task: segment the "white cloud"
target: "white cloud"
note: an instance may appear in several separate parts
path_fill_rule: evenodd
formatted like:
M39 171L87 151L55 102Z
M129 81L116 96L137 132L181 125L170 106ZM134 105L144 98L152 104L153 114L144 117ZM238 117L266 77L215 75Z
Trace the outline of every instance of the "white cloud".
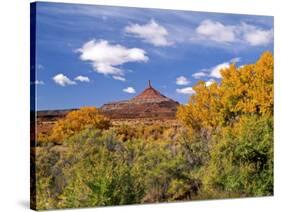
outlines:
M236 41L236 36L235 32L236 28L233 26L226 26L219 22L215 22L211 20L207 19L207 20L202 21L198 27L196 28L196 32L200 35L207 39L218 42L232 42Z
M176 84L179 85L186 85L190 83L186 77L182 76L178 77L176 79Z
M121 76L113 76L113 79L121 81L123 81L123 82L127 80L123 77Z
M125 27L125 32L129 34L131 34L139 38L143 39L143 41L154 45L155 46L168 46L174 44L170 41L168 41L167 36L168 36L168 32L165 27L164 27L160 25L155 21L153 20L149 20L151 21L146 24L142 25L136 24L132 24L128 26Z
M44 85L44 82L41 80L36 80L35 83L37 85Z
M266 45L273 41L273 37L274 33L273 34L273 29L268 30L264 30L259 28L255 26L244 23L242 23L242 31L244 32L243 35L244 40L250 44L251 46L255 46Z
M110 44L107 40L91 40L83 45L81 49L76 50L81 53L80 59L84 61L91 61L95 72L107 75L111 75L120 76L124 75L124 71L117 66L130 62L145 62L149 59L146 55L146 53L143 49L135 48L130 48L130 49L118 44L114 45Z
M59 85L64 87L64 86L68 85L72 85L76 84L76 82L71 80L66 76L62 74L57 74L57 75L53 77L54 82Z
M213 80L215 79L211 79L205 82L206 87L207 86L209 86L217 81Z
M230 61L230 63L237 63L241 61L241 58L239 57L234 57L236 58L232 58Z
M273 29L263 29L257 26L244 23L244 22L238 25L225 25L219 22L213 21L209 19L202 21L196 29L196 33L200 36L199 39L209 40L222 43L235 43L240 42L245 43L251 46L263 46L268 44L273 41Z
M37 69L40 70L44 69L44 66L41 64L37 64Z
M125 91L123 92L130 93L131 94L136 93L135 89L132 87L128 87L122 90Z
M184 87L186 88L176 89L177 94L178 93L183 94L193 94L196 92L191 88L193 87Z
M208 76L208 74L206 72L200 71L198 72L197 72L191 75L196 79L198 79Z
M79 77L78 75L75 79L76 81L85 82L90 82L90 79L88 77L79 75Z
M241 62L241 58L240 57L236 57L231 59L230 60L216 65L210 68L200 69L202 70L191 75L196 79L200 79L206 77L216 78L218 79L222 78L221 73L220 73L222 69L226 69L230 67L231 64L235 64ZM210 82L214 82L214 79L210 79L212 80L206 84L210 84Z
M221 73L220 73L222 69L225 69L230 67L230 63L228 62L224 62L226 63L222 63L217 65L210 69L210 77L218 78L222 78Z
M221 74L221 70L224 69L226 69L230 67L230 64L235 63L237 63L241 61L241 58L237 57L236 58L232 58L230 61L219 64L209 69L209 73L210 73L209 75L210 77L219 78L217 79L222 78Z

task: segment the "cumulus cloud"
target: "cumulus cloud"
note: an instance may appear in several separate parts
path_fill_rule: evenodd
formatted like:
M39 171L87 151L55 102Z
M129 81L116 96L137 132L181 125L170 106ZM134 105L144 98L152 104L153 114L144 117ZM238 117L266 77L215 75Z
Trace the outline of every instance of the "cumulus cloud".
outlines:
M35 83L37 85L44 85L44 82L41 80L36 80Z
M213 79L211 79L205 82L206 87L207 86L209 86L215 82L217 82Z
M191 75L196 79L198 79L208 76L208 74L206 72L200 71L198 72L197 72Z
M176 84L179 85L186 85L190 83L186 77L182 76L178 77L176 79Z
M210 69L210 77L218 78L222 78L221 73L220 73L222 69L225 69L230 67L230 63L229 62L225 62L220 64L219 64Z
M121 76L113 76L113 79L121 81L123 81L123 82L127 80L123 77Z
M124 89L123 88L123 92L130 93L131 94L136 93L135 89L132 87L128 87Z
M200 35L207 39L219 42L232 42L236 41L236 37L235 30L236 30L235 26L226 26L219 22L216 22L208 19L201 22L199 26L196 28L196 32Z
M155 46L168 46L174 44L170 41L168 41L167 36L168 36L168 32L165 27L162 26L152 19L151 21L146 24L142 25L136 24L132 24L128 26L125 27L125 32L134 36L142 39L144 42L149 43Z
M191 88L193 87L184 87L186 88L176 89L177 94L178 93L183 94L190 94L190 95L195 93L195 91Z
M230 67L230 64L237 63L241 61L241 58L239 57L235 57L237 58L232 58L232 59L226 62L221 63L209 69L207 69L209 73L209 76L215 78L219 79L222 78L221 74L221 70L224 69L226 69Z
M244 23L243 22L241 27L243 32L243 39L251 45L254 46L266 45L272 42L274 33L273 34L273 29L267 30L261 29L255 26Z
M66 76L62 74L58 74L54 76L53 79L55 83L59 85L64 87L64 86L68 85L72 85L76 84L76 82L71 80Z
M81 53L80 59L84 61L90 61L95 71L102 74L107 75L124 76L124 70L120 69L119 66L126 63L131 62L146 62L150 59L146 56L146 52L142 49L136 48L127 48L123 46L118 44L114 45L105 40L91 40L83 45L82 48L78 49L77 52Z
M85 82L90 82L90 79L89 78L85 76L80 75L76 77L75 78L76 81Z
M209 40L221 43L232 43L239 42L246 43L252 46L263 46L268 44L273 41L273 29L263 29L257 26L253 25L247 24L243 22L237 25L225 25L220 22L214 21L208 19L201 22L195 31L199 35L199 39Z

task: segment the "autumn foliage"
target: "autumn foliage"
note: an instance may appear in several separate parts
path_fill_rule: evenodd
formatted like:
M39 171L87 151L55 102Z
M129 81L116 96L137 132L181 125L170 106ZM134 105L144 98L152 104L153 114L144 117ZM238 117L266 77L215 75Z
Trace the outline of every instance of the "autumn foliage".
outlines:
M248 114L267 115L273 115L273 58L270 52L265 52L257 62L258 63L246 65L238 68L233 64L227 69L221 70L222 79L220 83L214 83L208 86L202 81L199 81L197 85L193 88L195 90L196 94L190 97L188 104L179 108L177 116L188 128L193 130L212 129L232 123L234 121L242 115Z
M83 107L78 110L68 113L64 119L60 120L54 125L50 138L53 141L58 142L62 141L67 138L88 128L101 129L108 129L110 126L110 120L100 113L98 109L94 107Z
M203 183L204 196L217 198L221 197L260 196L273 194L273 65L274 63L272 54L266 51L255 64L251 64L240 67L236 67L233 63L229 68L221 70L222 79L220 83L214 83L208 86L203 82L199 82L193 89L197 92L190 99L187 105L181 106L178 111L177 116L187 128L190 145L203 142L204 144L199 151L206 156L201 169L201 179Z
M191 96L187 104L178 107L177 117L181 124L173 126L164 125L164 122L148 125L139 123L134 125L127 123L117 126L111 126L110 121L95 108L87 107L69 113L66 117L55 124L51 133L47 139L52 142L46 142L36 147L36 205L36 209L67 208L145 203L166 202L172 201L273 195L273 62L273 55L269 52L265 52L255 64L249 64L239 68L233 63L229 68L221 70L222 80L207 86L204 81L200 81L194 86L195 94Z

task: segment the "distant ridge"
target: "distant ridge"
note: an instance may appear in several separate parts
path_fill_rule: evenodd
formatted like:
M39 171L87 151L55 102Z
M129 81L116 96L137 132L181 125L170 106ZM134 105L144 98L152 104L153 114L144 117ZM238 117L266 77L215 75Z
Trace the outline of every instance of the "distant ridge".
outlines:
M39 118L39 121L56 121L58 119L65 117L67 114L68 113L75 110L79 110L77 109L62 109L60 110L45 110L37 111L36 114L38 120Z

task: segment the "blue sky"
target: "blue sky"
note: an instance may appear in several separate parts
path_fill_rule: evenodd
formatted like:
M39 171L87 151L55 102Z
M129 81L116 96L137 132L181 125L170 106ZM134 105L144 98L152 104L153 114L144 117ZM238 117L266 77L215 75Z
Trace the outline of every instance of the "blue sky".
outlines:
M153 86L165 95L181 103L186 103L190 95L194 93L192 87L199 80L205 81L207 85L220 80L220 68L228 67L232 62L239 66L255 62L265 50L273 51L273 17L267 16L260 16L168 10L88 5L38 2L37 6L36 45L36 72L37 106L38 110L76 108L83 106L100 106L105 103L114 101L130 99L143 90L147 85L147 81L151 80Z

